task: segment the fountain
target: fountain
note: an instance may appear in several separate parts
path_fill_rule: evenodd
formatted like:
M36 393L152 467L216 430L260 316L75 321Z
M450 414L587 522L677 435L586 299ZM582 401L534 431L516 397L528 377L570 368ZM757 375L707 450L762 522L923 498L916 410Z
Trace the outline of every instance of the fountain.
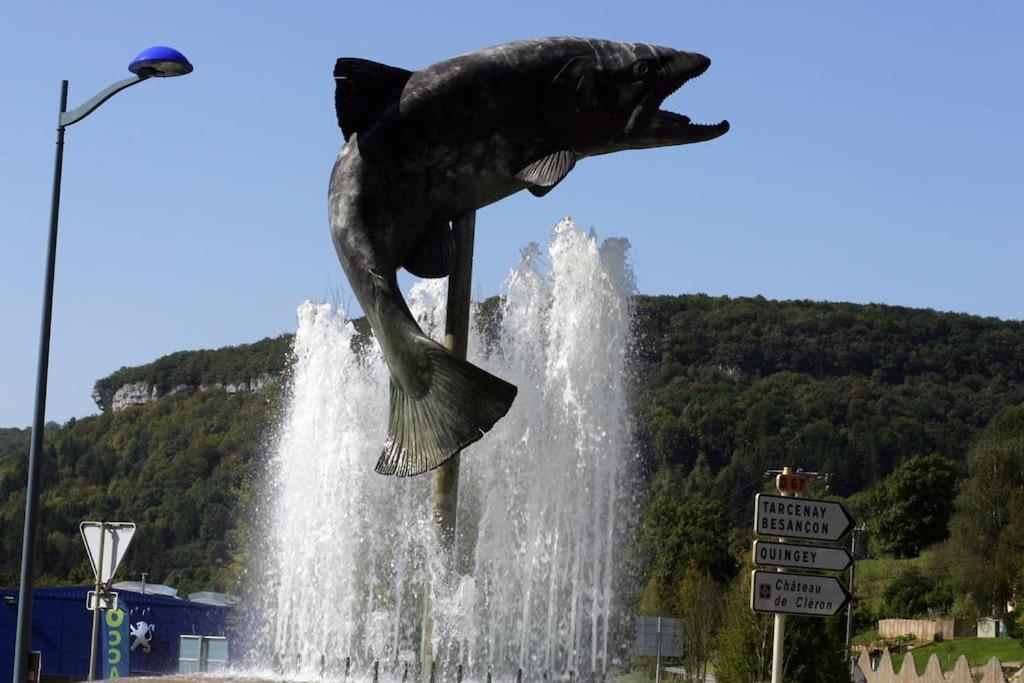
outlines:
M435 541L430 477L395 479L372 472L387 417L387 369L377 344L366 342L335 306L307 303L300 307L290 391L271 462L267 539L252 622L251 669L297 680L373 679L416 680L423 604L428 592L434 618L430 636L438 680L508 678L521 669L526 680L601 673L621 651L620 611L615 600L616 573L628 543L632 452L626 412L625 366L629 345L629 297L635 288L624 239L596 240L565 219L556 226L546 250L531 244L509 276L497 328L470 336L469 360L519 386L519 397L506 418L464 454L461 465L456 567L445 561ZM411 289L409 305L424 331L437 338L444 330L445 280L424 280Z

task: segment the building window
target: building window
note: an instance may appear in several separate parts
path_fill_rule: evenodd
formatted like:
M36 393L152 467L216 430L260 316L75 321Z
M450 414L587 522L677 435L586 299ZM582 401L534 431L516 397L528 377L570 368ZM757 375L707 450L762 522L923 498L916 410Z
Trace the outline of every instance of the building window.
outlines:
M216 672L225 671L228 667L228 640L224 637L217 637L209 636L203 638L202 648L201 671L206 672Z
M228 663L228 639L224 637L212 636L204 636L182 635L180 639L179 658L179 673L199 673L223 671L227 669Z

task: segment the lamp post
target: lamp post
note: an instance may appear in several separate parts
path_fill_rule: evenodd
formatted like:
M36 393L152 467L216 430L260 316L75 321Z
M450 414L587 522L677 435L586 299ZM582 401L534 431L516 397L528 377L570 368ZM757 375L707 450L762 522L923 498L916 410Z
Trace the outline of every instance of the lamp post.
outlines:
M31 641L31 632L35 546L47 384L57 235L63 155L64 132L67 127L83 119L118 92L152 77L171 77L189 74L194 68L183 55L172 47L156 46L143 51L129 64L129 70L135 75L109 86L76 109L67 112L68 80L62 80L56 147L46 271L39 350L34 416L30 446L18 607L18 615L13 676L13 683L24 683L27 679L28 658Z

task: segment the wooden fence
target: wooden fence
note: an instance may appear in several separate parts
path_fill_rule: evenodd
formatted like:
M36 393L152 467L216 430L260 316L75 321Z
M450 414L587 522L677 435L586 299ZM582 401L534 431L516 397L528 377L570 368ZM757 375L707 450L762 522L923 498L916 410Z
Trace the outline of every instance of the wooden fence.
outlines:
M954 638L954 620L949 618L931 620L893 619L883 619L878 621L880 637L892 638L908 634L914 635L918 642L925 643L932 642L936 640L948 640Z
M943 676L937 655L933 654L929 659L924 674L917 674L912 655L908 654L904 659L899 673L895 673L889 651L884 652L877 670L872 670L870 659L866 651L862 651L857 663L868 683L974 683L974 678L965 656L961 656L956 663L950 679ZM984 667L972 673L981 676L979 683L1006 683L999 660L993 656Z

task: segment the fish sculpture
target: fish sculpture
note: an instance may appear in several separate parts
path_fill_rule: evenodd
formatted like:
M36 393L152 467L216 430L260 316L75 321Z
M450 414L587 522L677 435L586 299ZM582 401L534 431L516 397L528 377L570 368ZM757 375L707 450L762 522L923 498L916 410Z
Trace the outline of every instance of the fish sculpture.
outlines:
M338 58L335 68L337 120L346 141L333 167L329 191L329 213L332 238L343 269L390 369L390 402L387 437L375 470L382 474L415 475L437 467L492 428L510 409L517 387L461 359L423 333L412 316L396 282L399 267L425 279L447 277L452 271L457 253L450 221L524 189L541 198L558 185L582 158L626 150L709 141L729 131L728 121L707 125L693 123L688 117L659 109L665 98L709 67L711 61L703 55L653 45L580 38L542 38L509 43L462 55L414 72L358 58Z

